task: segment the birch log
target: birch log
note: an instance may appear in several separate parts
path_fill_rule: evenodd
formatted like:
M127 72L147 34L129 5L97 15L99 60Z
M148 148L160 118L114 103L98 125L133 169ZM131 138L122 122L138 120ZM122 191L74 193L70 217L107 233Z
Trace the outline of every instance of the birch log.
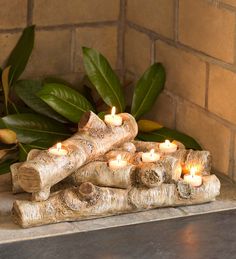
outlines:
M70 176L68 177L72 178L74 185L79 185L82 183L86 182L90 182L95 185L99 186L103 186L121 188L128 188L132 186L130 185L134 185L135 177L135 166L129 164L121 169L113 170L110 169L107 162L99 161L93 161L84 166L80 168L74 173Z
M51 187L72 173L81 166L90 161L95 159L110 150L118 146L135 138L138 130L135 119L129 114L125 113L120 114L123 120L123 124L118 127L113 127L108 125L92 112L89 112L84 114L79 125L79 129L77 133L70 138L61 143L62 145L68 148L68 154L64 156L58 156L50 154L47 150L41 151L31 160L24 163L19 169L19 184L27 192L35 193L40 197L37 193L43 193L42 200L47 199L50 193L49 191ZM47 195L44 194L45 191Z
M142 188L120 189L104 187L97 187L90 183L84 183L77 187L70 188L51 195L47 201L38 202L22 201L15 201L13 205L12 215L15 222L24 228L65 221L73 221L107 216L156 208L162 207L186 205L203 203L213 201L220 191L220 183L218 179L215 175L203 176L203 185L197 188L190 187L191 194L188 199L181 197L175 184L163 184L154 188Z

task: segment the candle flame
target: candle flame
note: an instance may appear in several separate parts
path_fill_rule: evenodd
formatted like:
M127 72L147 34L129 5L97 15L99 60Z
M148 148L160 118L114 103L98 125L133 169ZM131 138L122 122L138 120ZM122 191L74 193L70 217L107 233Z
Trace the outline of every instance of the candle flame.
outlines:
M111 111L111 115L114 116L116 113L116 108L117 107L113 106Z
M168 146L170 146L170 144L171 144L169 140L165 140L165 144Z
M116 156L118 157L115 159L117 159L117 163L120 163L121 161L121 155L120 154Z
M197 171L197 167L194 166L190 168L190 174L193 178L194 177Z
M154 148L153 150L152 148L150 151L150 155L152 158L155 152Z
M61 143L57 143L56 148L59 152L60 151L62 146L62 144Z

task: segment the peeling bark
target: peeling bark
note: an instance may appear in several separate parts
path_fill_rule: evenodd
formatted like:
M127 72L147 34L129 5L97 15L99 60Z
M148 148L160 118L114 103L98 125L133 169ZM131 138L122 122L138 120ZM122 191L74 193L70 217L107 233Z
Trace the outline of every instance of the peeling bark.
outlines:
M13 219L16 223L25 228L64 221L71 221L115 215L123 213L133 212L162 207L196 204L213 201L220 191L220 183L218 179L215 175L203 176L203 185L197 188L190 187L191 194L188 198L184 198L180 195L176 184L161 184L160 186L153 188L138 188L134 187L130 189L121 189L95 186L90 183L83 183L78 187L74 187L55 193L46 201L39 202L21 201L15 201L12 210Z
M36 193L50 189L54 185L62 180L71 174L80 167L102 155L108 151L117 147L124 143L133 139L137 134L137 125L135 119L130 114L124 113L120 114L123 119L123 124L118 127L112 127L108 125L92 112L88 112L83 117L79 125L79 132L63 142L62 145L67 147L69 152L64 156L58 156L50 154L49 152L45 150L41 151L34 156L32 160L27 161L22 164L19 169L19 184L26 192Z

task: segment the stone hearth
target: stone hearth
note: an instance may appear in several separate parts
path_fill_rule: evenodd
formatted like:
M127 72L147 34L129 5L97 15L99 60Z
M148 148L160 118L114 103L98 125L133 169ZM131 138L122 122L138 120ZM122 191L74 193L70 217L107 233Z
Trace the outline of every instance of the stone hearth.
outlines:
M45 237L63 235L75 233L84 232L102 229L148 222L149 222L189 216L227 210L236 209L236 186L229 179L222 175L218 175L222 185L221 190L221 194L215 202L200 205L172 208L165 208L157 209L141 212L109 217L83 221L54 224L50 225L26 229L22 229L11 221L11 209L13 201L17 199L24 199L30 196L27 194L23 194L13 195L11 192L11 187L8 174L0 176L0 244L18 241L27 240Z

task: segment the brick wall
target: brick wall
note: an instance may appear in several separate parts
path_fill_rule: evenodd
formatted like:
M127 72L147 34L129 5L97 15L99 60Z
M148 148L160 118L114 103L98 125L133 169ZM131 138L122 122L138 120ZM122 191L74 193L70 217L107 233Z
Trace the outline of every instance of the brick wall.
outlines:
M156 119L168 126L175 128L195 137L203 146L211 151L213 155L213 165L216 170L221 172L236 180L236 162L236 80L236 33L235 29L236 19L236 0L127 0L126 11L125 65L127 76L137 78L153 61L161 61L167 69L167 80L164 92L156 103L155 108L147 117Z
M121 65L122 47L123 42L121 30L123 19L120 6L123 1L117 0L48 0L0 0L0 63L3 64L12 49L16 43L23 28L32 24L36 24L36 32L35 47L26 70L23 77L40 77L48 75L58 75L72 81L77 79L83 70L83 66L81 60L81 46L85 45L96 48L104 54L115 68L121 69Z
M236 152L236 35L235 28L236 0L69 0L0 0L0 62L4 63L10 51L15 44L23 28L28 25L36 24L36 42L32 56L23 77L39 77L47 75L58 75L72 81L77 80L83 72L83 68L81 60L81 46L84 45L96 48L107 56L114 68L125 73L126 78L135 79L142 74L147 67L155 61L161 61L167 69L167 80L165 90L158 99L153 110L147 117L155 119L169 127L178 129L196 138L204 147L212 152L214 159L214 168L236 180L235 166ZM127 96L132 95L130 89L126 89Z

